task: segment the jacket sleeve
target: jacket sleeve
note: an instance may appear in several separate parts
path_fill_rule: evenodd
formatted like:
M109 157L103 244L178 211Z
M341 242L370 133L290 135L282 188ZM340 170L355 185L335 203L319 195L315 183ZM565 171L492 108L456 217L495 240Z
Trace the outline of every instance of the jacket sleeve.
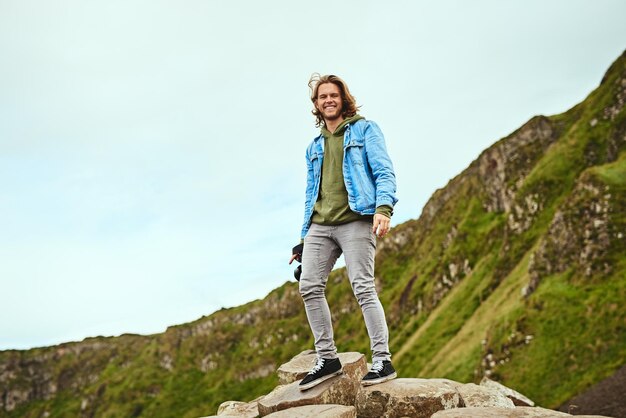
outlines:
M365 150L368 163L372 171L376 187L376 208L384 205L388 205L392 207L397 203L396 192L396 182L395 175L392 163L386 149L384 137L381 130L375 122L371 121L367 121L364 133L365 142Z
M312 163L310 157L310 147L308 147L305 155L307 167L307 174L306 187L305 198L304 219L301 232L301 240L303 240L307 233L310 226L310 216L306 216L310 212L307 207L311 201L310 196L313 192L314 186L314 172Z

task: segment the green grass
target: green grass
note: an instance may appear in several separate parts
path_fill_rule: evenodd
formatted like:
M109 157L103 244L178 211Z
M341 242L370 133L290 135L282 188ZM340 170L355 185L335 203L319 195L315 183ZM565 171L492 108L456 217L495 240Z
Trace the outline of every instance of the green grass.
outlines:
M526 326L534 337L530 344L513 349L512 361L503 366L499 372L505 382L546 407L555 408L577 393L614 372L626 359L626 324L624 320L626 312L623 302L626 298L626 278L622 269L621 277L611 277L602 285L591 284L578 286L572 284L568 277L573 273L568 272L546 278L533 296L531 303L542 308L526 311Z
M485 259L485 262L478 265L472 274L464 279L458 286L454 288L442 302L432 313L430 318L419 328L396 354L395 359L399 373L402 377L417 376L426 376L423 370L432 358L463 326L465 322L475 311L486 296L485 292L488 287L488 282L484 279L489 269L490 261Z
M614 187L616 191L623 191L626 186L626 152L622 152L618 160L614 162L600 166L593 167L588 171L593 175L597 175L602 182Z

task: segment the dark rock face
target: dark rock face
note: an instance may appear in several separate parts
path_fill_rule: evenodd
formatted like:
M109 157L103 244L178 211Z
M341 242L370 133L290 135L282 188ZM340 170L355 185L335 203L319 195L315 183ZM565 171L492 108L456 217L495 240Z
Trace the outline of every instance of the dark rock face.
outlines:
M513 211L514 198L519 186L548 146L556 139L554 127L548 118L539 116L532 119L505 140L497 143L482 154L478 160L478 174L488 198L484 203L485 209L490 212L509 212Z
M570 411L570 407L575 415L596 413L614 417L626 417L626 405L623 400L626 395L626 366L622 366L616 373L604 380L593 386L581 394L575 397L567 402L559 408L562 411Z

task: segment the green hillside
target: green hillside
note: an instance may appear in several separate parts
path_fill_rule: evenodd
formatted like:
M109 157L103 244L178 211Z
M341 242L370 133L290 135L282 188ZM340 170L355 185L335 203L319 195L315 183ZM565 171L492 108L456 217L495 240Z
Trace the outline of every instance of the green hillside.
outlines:
M468 168L432 195L419 218L395 227L389 236L379 242L376 262L377 283L389 322L394 363L401 377L445 377L468 383L488 376L520 391L544 407L554 408L626 365L626 59L625 53L608 70L599 87L579 104L561 115L536 117L483 152ZM261 299L232 309L225 309L191 323L169 328L165 333L148 336L126 335L113 338L96 338L39 349L0 352L0 416L13 417L154 417L194 417L213 414L221 402L228 400L250 400L267 393L278 383L275 368L313 344L296 283L290 281ZM369 344L360 309L353 296L344 269L332 272L327 291L339 350L369 352Z

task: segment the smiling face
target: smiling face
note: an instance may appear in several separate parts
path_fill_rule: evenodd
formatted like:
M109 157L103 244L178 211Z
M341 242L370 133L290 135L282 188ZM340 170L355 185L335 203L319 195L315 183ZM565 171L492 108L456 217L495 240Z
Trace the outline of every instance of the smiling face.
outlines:
M333 83L329 82L328 83L324 83L318 86L317 97L315 102L315 106L321 114L326 122L338 120L342 120L343 101L339 87Z

